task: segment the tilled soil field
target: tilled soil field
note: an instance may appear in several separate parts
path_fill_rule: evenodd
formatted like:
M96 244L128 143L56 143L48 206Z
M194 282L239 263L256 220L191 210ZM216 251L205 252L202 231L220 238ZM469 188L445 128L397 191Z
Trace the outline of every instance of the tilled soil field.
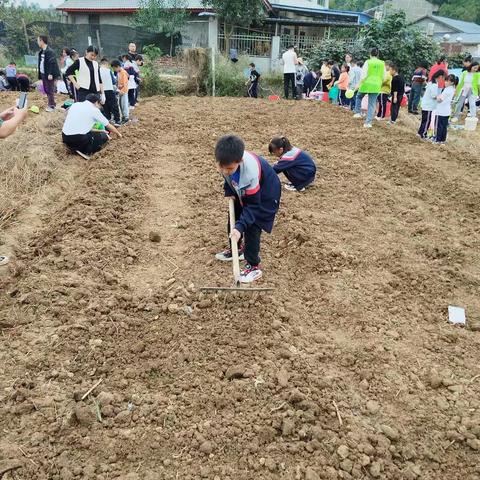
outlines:
M65 169L78 168L72 185L42 206L38 227L23 234L21 218L10 228L9 239L17 239L14 259L0 280L0 473L5 479L242 480L428 479L480 479L480 332L474 331L480 318L480 160L458 147L437 147L416 140L412 131L380 125L367 132L347 113L331 106L307 103L271 103L238 99L164 98L144 101L136 111L140 122L124 129L124 138L111 144L88 164L66 158ZM249 149L264 155L271 135L282 132L315 157L319 168L317 184L302 195L285 192L274 233L263 238L264 286L275 286L274 293L233 295L199 293L200 286L228 286L231 282L230 265L216 264L212 255L226 246L226 205L212 154L216 138L230 131L244 137ZM465 306L470 328L453 327L447 323L447 305Z

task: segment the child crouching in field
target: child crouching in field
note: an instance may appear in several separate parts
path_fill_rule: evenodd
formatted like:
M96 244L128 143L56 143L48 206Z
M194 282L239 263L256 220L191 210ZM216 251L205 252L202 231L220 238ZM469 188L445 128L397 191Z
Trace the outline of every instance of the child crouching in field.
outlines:
M236 221L234 230L230 233L230 225L228 229L231 240L238 242L240 259L245 259L247 264L241 272L240 282L245 283L250 283L262 278L259 253L262 230L271 233L273 227L276 214L279 208L281 193L281 184L275 172L265 159L254 154L246 151L243 140L233 135L221 137L216 146L215 155L219 171L223 176L225 181L224 185L225 197L235 199L235 213ZM223 261L232 261L232 251L228 249L223 252L217 254L216 259ZM244 240L244 249L241 244L242 236Z
M449 74L445 80L445 87L441 94L437 98L438 103L434 112L435 116L435 142L438 144L442 144L446 143L448 126L449 121L452 111L452 103L455 93L455 85L456 79L455 75Z
M305 152L291 145L289 141L286 137L274 137L269 144L269 152L279 158L279 161L272 167L278 175L283 172L290 183L285 184L285 189L292 191L303 192L308 186L314 182L316 173L316 166L312 158Z

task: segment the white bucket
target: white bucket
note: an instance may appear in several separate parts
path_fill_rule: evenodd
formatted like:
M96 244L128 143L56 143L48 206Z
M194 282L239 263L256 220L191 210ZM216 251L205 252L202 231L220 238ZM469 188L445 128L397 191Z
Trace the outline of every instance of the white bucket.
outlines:
M465 130L468 131L475 131L477 127L478 122L478 118L476 117L467 117L465 120Z

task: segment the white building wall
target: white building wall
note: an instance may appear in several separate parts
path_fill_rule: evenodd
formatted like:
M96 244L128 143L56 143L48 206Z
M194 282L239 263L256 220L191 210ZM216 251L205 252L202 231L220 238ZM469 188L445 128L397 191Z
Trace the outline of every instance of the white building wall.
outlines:
M423 20L416 22L415 25L423 31L427 31L429 23L434 23L434 34L447 33L451 33L451 34L455 33L455 30L449 27L448 26L438 22L436 22L430 19L423 19Z
M429 2L425 0L386 0L384 6L387 11L404 11L406 15L407 21L413 22L427 15L431 15L438 10L438 6L436 6Z

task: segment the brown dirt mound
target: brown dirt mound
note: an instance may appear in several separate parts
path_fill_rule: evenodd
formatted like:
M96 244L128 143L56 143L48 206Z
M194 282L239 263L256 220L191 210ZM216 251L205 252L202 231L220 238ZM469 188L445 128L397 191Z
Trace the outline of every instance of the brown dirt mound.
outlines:
M466 305L469 318L479 318L479 161L458 148L435 148L415 140L412 133L379 125L366 132L347 113L329 106L307 103L272 103L230 99L177 98L152 100L137 109L140 121L87 165L68 193L59 191L37 233L18 245L9 276L0 279L0 362L4 366L0 384L0 466L23 464L6 478L51 479L231 479L479 479L480 418L479 333L446 324L446 308L450 304ZM218 135L232 131L244 136L249 148L262 154L271 135L282 132L317 158L320 179L305 195L285 194L274 235L265 237L263 246L264 284L277 287L273 294L249 297L200 294L200 285L227 285L230 281L229 266L213 263L213 252L225 246L225 205L211 154ZM81 398L101 380L91 395Z

